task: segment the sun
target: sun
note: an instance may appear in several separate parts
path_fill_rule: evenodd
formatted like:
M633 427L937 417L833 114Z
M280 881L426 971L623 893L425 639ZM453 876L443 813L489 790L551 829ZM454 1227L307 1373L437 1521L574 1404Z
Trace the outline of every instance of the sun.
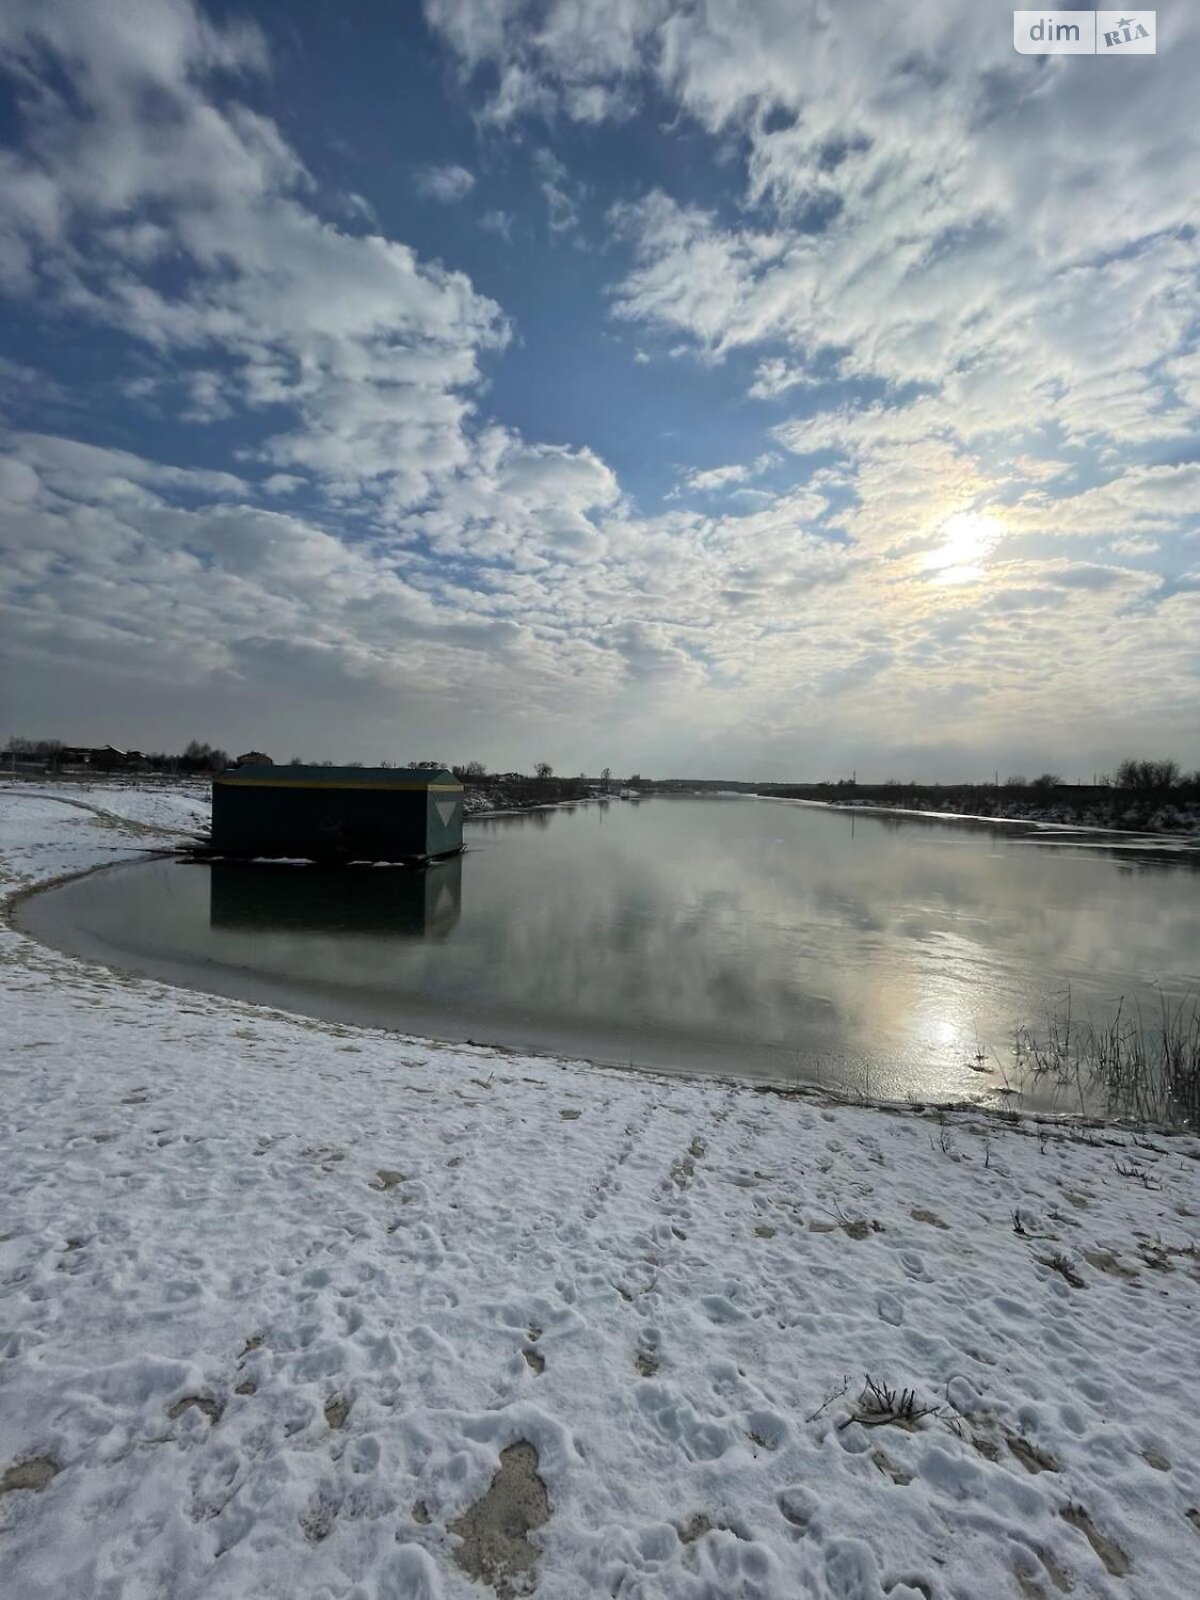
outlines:
M963 583L981 580L986 574L985 560L1004 536L1005 528L997 517L987 512L965 511L952 514L941 526L942 544L921 558L921 571L936 575L937 581L945 583Z

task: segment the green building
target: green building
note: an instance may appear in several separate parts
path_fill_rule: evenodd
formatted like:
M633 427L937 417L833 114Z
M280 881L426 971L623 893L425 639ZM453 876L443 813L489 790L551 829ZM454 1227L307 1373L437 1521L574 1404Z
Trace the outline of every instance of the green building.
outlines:
M244 766L225 770L213 779L211 852L216 855L310 859L320 861L424 861L461 850L463 838L463 787L448 770L293 766Z

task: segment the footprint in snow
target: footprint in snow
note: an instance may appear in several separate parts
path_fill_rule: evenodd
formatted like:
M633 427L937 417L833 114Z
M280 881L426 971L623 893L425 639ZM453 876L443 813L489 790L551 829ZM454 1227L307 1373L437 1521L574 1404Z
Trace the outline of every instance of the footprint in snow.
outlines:
M944 1230L948 1229L949 1225L934 1212L923 1207L916 1207L911 1210L913 1220Z
M332 1430L339 1430L344 1427L349 1415L351 1407L351 1401L341 1396L333 1396L325 1403L324 1413L327 1424Z
M1058 1593L1069 1593L1072 1586L1065 1572L1050 1552L1044 1550L1039 1547L1030 1554L1030 1558L1035 1556ZM1027 1600L1046 1600L1045 1590L1037 1580L1038 1575L1036 1571L1030 1572L1019 1566L1014 1570L1022 1596Z
M904 1319L904 1308L902 1303L894 1294L884 1293L877 1298L877 1313L881 1319L893 1326L900 1326Z
M745 1321L746 1313L736 1306L727 1297L718 1295L701 1296L700 1303L710 1321L719 1325Z
M1006 1434L1006 1441L1009 1451L1029 1473L1058 1472L1059 1466L1055 1458L1022 1436Z
M881 1449L875 1449L871 1455L871 1461L881 1473L889 1478L897 1486L906 1486L912 1482L913 1475L900 1467Z
M746 1421L747 1436L753 1444L760 1448L772 1451L778 1450L787 1438L787 1421L773 1413L765 1411L756 1411L748 1414Z
M1123 1264L1112 1251L1101 1249L1085 1249L1081 1252L1085 1260L1096 1269L1110 1275L1129 1281L1137 1281L1140 1275L1137 1271Z
M59 1468L49 1456L32 1457L14 1464L6 1469L0 1480L0 1495L20 1491L41 1491L58 1474Z
M814 1494L803 1485L794 1485L780 1490L775 1500L784 1519L802 1535L806 1533L821 1508Z
M169 1419L176 1420L185 1414L189 1409L199 1410L207 1419L210 1424L214 1426L220 1421L224 1408L222 1403L208 1396L189 1395L183 1397L168 1408L167 1415Z
M472 1579L481 1579L493 1589L500 1600L510 1600L518 1593L526 1593L532 1581L539 1552L527 1535L547 1522L552 1512L546 1484L540 1476L538 1451L530 1442L521 1439L500 1452L500 1466L484 1496L461 1517L447 1524L448 1531L462 1541L451 1552L451 1559Z
M1060 1516L1071 1526L1082 1532L1108 1572L1115 1577L1126 1576L1130 1567L1129 1559L1121 1547L1098 1530L1086 1510L1080 1505L1069 1505L1060 1511Z

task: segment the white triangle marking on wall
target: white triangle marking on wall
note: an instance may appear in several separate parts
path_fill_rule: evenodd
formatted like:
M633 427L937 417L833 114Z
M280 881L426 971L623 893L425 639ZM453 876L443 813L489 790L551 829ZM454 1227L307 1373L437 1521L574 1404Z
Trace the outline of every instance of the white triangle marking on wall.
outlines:
M434 800L434 806L443 826L449 826L456 812L458 803L456 800Z

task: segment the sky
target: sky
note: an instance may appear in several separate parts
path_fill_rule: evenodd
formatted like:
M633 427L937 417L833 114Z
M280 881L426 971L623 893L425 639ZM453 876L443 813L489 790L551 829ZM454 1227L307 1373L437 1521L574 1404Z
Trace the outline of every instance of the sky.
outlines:
M507 769L776 778L970 779L1047 769L1088 779L1126 755L1169 755L1200 767L1200 281L1198 259L1200 12L1178 0L1157 10L1157 54L1117 59L1016 54L1010 10L985 0L295 0L240 6L179 0L5 0L0 28L0 733L161 749L194 739L303 759L471 761Z

